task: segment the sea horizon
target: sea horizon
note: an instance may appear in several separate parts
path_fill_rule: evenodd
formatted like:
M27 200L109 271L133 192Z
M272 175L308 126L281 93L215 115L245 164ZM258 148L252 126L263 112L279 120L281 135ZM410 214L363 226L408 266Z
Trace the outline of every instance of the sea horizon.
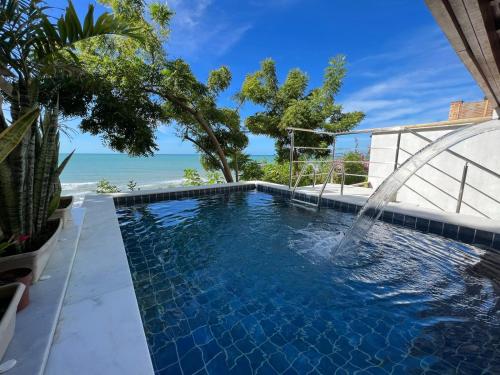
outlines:
M98 182L104 179L122 191L128 191L127 185L132 179L137 185L136 189L149 190L179 186L183 184L184 169L196 169L202 178L206 177L206 173L200 162L200 154L168 154L160 153L146 157L133 157L125 154L115 153L75 153L61 175L62 195L72 195L78 198L88 194L95 193ZM274 155L249 155L254 159L260 161L270 161L274 160ZM61 162L68 153L60 153Z

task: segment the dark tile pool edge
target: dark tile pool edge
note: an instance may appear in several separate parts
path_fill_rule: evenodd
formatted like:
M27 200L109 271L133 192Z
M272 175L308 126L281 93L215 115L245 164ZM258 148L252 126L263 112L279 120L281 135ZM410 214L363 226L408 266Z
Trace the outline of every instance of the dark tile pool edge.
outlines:
M425 233L430 233L469 244L481 245L496 250L500 250L500 233L492 232L430 219L394 212L386 209L378 219L391 224L402 226ZM145 203L152 203L167 200L172 200L240 191L249 191L254 190L276 194L288 198L292 191L278 185L274 186L257 183L238 183L207 186L168 189L164 191L136 192L132 194L126 193L119 195L112 195L116 208ZM329 208L343 212L358 213L363 205L341 201L326 197L321 197L320 207ZM318 198L317 196L297 192L294 198L307 202L317 204Z
M386 209L378 219L388 223L405 227L425 233L430 233L439 235L443 237L459 241L468 244L482 245L495 250L500 250L500 233L491 232L460 225L451 224L444 222L398 213ZM321 197L320 207L324 207L344 212L357 213L361 210L362 205L340 201L331 198ZM276 194L286 197L290 197L291 191L272 186L256 184L256 190ZM317 204L318 197L298 192L294 198L307 202Z
M183 189L176 188L171 191L155 192L150 192L144 191L144 194L126 194L119 196L113 196L114 203L117 208L138 204L147 203L151 203L168 200L173 200L192 197L196 197L240 191L250 191L256 189L256 184L252 183L246 184L233 184L226 186L226 184L221 184L221 186L210 186L190 187Z

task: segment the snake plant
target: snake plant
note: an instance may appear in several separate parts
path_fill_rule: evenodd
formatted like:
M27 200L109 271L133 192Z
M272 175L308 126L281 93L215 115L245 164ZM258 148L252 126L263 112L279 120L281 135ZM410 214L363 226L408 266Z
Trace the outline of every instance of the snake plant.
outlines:
M17 246L18 251L28 250L45 237L49 215L57 207L61 191L59 177L71 154L59 166L59 118L57 89L43 95L53 97L51 104L39 109L40 82L67 74L78 74L79 65L74 51L75 43L91 38L118 35L140 38L139 31L117 18L107 13L102 14L95 21L91 4L82 24L70 1L63 15L56 21L46 14L47 10L45 3L39 0L0 0L0 103L3 99L10 107L10 116L4 115L4 105L0 115L0 244L13 236L27 236L28 240ZM6 117L13 121L10 125Z

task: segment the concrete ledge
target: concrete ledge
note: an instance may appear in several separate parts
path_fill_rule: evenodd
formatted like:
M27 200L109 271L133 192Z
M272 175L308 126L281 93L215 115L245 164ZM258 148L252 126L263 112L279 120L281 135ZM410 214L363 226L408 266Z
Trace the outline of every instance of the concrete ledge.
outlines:
M134 290L112 196L86 196L83 206L86 210L86 219L82 229L78 250L53 343L48 360L45 374L49 375L60 374L137 374L150 374L154 373Z
M73 219L67 222L60 235L57 245L42 275L51 277L30 286L30 305L24 310L18 313L17 318L15 335L5 355L4 360L13 359L17 360L17 365L7 373L10 375L43 374L56 328L68 282L73 265L85 213L85 209L75 208L72 212Z

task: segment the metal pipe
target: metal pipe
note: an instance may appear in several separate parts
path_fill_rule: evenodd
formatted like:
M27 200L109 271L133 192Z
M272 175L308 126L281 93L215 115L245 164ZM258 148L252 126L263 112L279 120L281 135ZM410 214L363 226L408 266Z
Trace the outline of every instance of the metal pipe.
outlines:
M332 171L334 168L335 155L336 147L336 138L334 135L332 142L332 167ZM333 184L334 180L333 182L334 174L330 172L330 176L326 178L328 179L326 180L327 182L329 178L331 183ZM325 186L323 187L323 191L326 185L325 183Z
M329 148L325 147L315 147L299 146L301 147L297 146L296 145L295 149L302 149L319 150L329 150Z
M342 171L341 188L341 195L343 195L345 180L345 165L342 165Z
M456 213L460 213L461 205L462 203L464 190L467 176L468 168L468 162L466 162L463 169L462 177L460 186L459 195L457 201Z
M293 168L293 164L294 144L294 132L295 131L291 130L290 135L290 156L289 175L289 190L292 186Z
M394 170L394 171L397 170L398 166L399 153L401 140L401 131L399 131L398 134L396 148L395 153Z
M421 130L434 129L438 127L446 126L455 127L459 127L466 126L488 121L490 119L482 118L474 118L465 120L459 120L445 121L434 123L428 123L411 125L380 128L375 128L356 130L347 131L341 132L330 132L319 130L299 128L295 127L290 127L286 130L292 130L297 131L308 132L318 134L331 135L335 136L340 135L345 135L356 134L387 132L411 131L412 129Z

